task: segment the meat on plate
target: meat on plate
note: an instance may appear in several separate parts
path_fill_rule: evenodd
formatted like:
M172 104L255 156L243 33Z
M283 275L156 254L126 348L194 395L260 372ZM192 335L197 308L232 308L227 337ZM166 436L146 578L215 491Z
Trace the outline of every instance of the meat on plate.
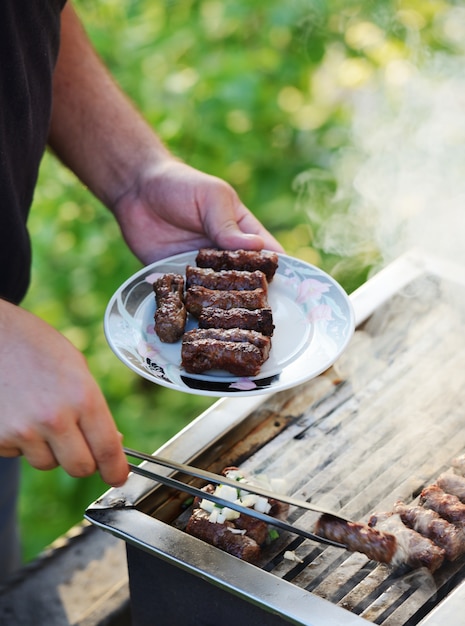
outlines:
M197 267L187 266L185 279L182 275L168 273L160 277L153 285L157 307L155 314L155 331L162 342L172 343L182 339L181 350L181 366L187 372L197 374L214 370L223 370L239 377L257 377L264 363L269 357L274 326L272 310L268 302L268 283L274 277L278 264L278 255L272 252L260 251L201 249L196 256ZM185 332L188 315L195 320L200 332Z

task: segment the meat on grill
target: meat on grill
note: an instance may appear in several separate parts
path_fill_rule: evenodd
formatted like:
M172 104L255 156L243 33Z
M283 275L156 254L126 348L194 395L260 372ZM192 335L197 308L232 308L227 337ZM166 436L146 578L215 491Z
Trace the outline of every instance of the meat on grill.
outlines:
M261 350L263 361L267 359L269 355L271 347L271 338L256 331L238 328L224 329L208 328L210 329L197 329L199 328L188 331L184 334L183 341L194 341L204 339L238 342L238 343L245 342L251 343Z
M155 322L155 331L162 342L173 343L179 340L184 333L187 317L187 312L183 301L184 279L182 275L170 273L166 273L153 283L153 288L157 305L154 318Z
M200 373L211 370L224 370L236 376L250 377L258 375L264 360L262 352L258 347L248 342L220 341L222 340L208 339L183 340L181 350L181 366L189 373Z
M445 558L452 561L465 553L465 533L453 524L444 519L436 512L418 505L414 506L409 506L401 501L397 501L393 509L394 513L399 515L404 524L424 536L428 538L445 551Z
M267 292L268 285L266 277L262 271L258 270L253 271L225 270L216 271L210 268L205 268L186 266L186 287L188 288L194 285L202 286L209 289L218 290L251 290L260 288Z
M242 514L232 522L228 522L236 528L240 530L245 530L247 536L254 540L259 545L263 544L266 540L268 535L268 526L265 522L249 515ZM206 493L215 493L216 485L209 484L202 488L202 491ZM196 497L193 504L194 510L198 509L200 505L200 498ZM221 526L222 524L209 522L214 526ZM222 472L225 476L225 471Z
M199 249L196 259L196 263L198 267L207 268L211 268L217 271L226 270L254 271L259 270L265 274L269 283L272 280L278 266L278 256L276 253L267 251L231 250L220 250L208 248Z
M433 484L428 486L423 489L420 495L420 504L426 508L434 510L443 518L454 524L458 525L462 528L465 528L465 504L462 503L457 496L446 493L437 485Z
M463 503L465 503L465 477L456 474L452 472L448 471L443 473L439 475L436 481L437 486L439 487L446 493L454 495Z
M268 306L267 297L267 293L264 289L244 290L212 290L198 285L194 285L187 290L185 297L185 304L187 311L197 318L204 308L217 308L229 310L233 308L256 309L264 308Z
M272 336L274 331L273 317L271 308L267 307L262 309L251 310L243 308L222 309L214 308L209 308L203 309L198 319L198 324L199 328L223 328L225 329L238 328L257 331L266 336Z
M268 527L267 522L241 512L232 522L227 520L221 523L211 521L209 513L201 508L201 498L195 497L193 504L193 510L186 527L186 532L199 538L237 557L250 562L255 562L259 559L261 548L268 538ZM278 519L286 519L289 507L286 503L270 498L268 502L270 506L269 515ZM218 485L207 484L201 490L206 493L214 493ZM223 468L222 474L228 476L230 472L240 472L236 466ZM247 483L241 482L237 484L242 491L247 491Z
M239 534L235 533L235 525L231 522L227 521L221 524L213 523L209 520L209 514L202 509L196 507L190 517L186 527L186 532L245 561L251 562L258 561L260 554L260 546L254 539L244 534Z
M366 524L346 521L334 517L329 514L322 514L317 521L315 529L316 534L331 540L344 544L349 551L364 553L369 558L376 561L384 563L390 563L395 555L397 547L396 536L373 528Z
M380 531L391 534L395 537L397 544L397 548L391 560L392 565L399 565L404 563L414 569L424 567L433 572L437 570L444 562L445 554L445 550L414 530L406 526L402 521L399 515L390 512L372 515L368 524L377 526Z

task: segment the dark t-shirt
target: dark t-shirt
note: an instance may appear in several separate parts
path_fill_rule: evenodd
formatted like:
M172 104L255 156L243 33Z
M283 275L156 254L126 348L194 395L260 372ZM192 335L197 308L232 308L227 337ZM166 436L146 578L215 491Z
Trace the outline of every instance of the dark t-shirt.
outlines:
M1 0L0 5L0 297L18 303L23 297L29 284L31 253L29 238L26 227L27 217L32 200L40 163L46 145L51 111L52 74L58 51L60 27L60 12L66 0Z

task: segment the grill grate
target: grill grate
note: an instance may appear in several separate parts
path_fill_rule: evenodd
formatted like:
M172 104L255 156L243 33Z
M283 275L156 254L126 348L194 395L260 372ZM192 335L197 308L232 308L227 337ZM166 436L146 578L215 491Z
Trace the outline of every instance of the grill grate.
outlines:
M461 381L465 359L465 322L455 303L448 302L449 285L429 276L418 279L380 308L356 334L351 346L337 365L341 382L328 388L318 379L293 392L313 398L300 416L240 464L247 473L286 478L289 493L342 513L352 519L366 521L372 512L389 510L399 497L410 503L417 497L421 489L449 466L452 459L465 450L465 386ZM433 576L422 570L411 572L391 569L368 560L365 556L315 544L290 536L282 536L264 551L263 569L377 624L388 626L417 623L433 605L464 577L465 558L445 565ZM289 519L310 530L316 518L315 513L292 510ZM303 561L299 563L282 558L286 550L292 550ZM182 526L185 515L177 520L176 525ZM216 460L216 471L221 460Z

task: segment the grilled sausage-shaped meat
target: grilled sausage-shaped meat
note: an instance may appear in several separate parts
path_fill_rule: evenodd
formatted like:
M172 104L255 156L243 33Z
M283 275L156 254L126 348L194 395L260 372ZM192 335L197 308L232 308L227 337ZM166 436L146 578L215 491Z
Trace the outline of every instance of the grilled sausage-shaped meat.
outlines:
M271 338L256 331L238 328L225 329L219 328L200 329L196 328L189 331L184 334L183 341L194 341L202 339L206 339L224 341L230 341L239 343L248 342L260 349L264 361L268 358L271 347Z
M267 307L261 309L251 310L240 308L234 308L227 310L223 309L209 308L203 309L198 319L199 328L222 328L226 329L237 328L253 330L267 336L272 336L274 331L273 318L271 308Z
M441 517L435 511L419 506L409 506L401 501L397 501L393 509L394 514L398 514L405 525L428 538L445 551L445 556L448 560L452 561L465 553L465 533L449 522Z
M251 290L260 288L266 291L268 287L267 279L264 273L259 270L254 271L224 270L216 271L210 268L203 268L191 266L187 266L186 271L186 287L188 288L194 285L202 286L214 290Z
M212 523L209 519L209 514L204 510L196 508L190 517L186 527L186 532L243 560L250 562L257 561L260 555L260 546L255 540L245 534L238 534L234 533L235 527L231 522L217 523Z
M456 474L452 472L448 471L440 474L436 480L436 484L446 493L456 496L462 503L465 503L465 477Z
M155 322L155 331L162 342L173 343L179 340L184 333L187 317L187 312L183 301L184 279L182 275L167 273L156 280L153 284L153 288L157 305L154 318Z
M390 563L394 557L397 547L397 542L394 535L378 530L362 523L345 521L334 517L328 514L322 514L316 524L315 530L316 534L331 540L344 544L349 551L362 552L371 559L379 562Z
M217 271L234 269L235 270L250 271L261 270L266 276L269 283L272 280L278 266L278 254L269 251L229 250L220 250L208 248L199 249L196 259L196 263L198 267L211 268Z
M232 523L236 529L245 531L246 535L251 538L259 545L263 544L266 540L268 536L268 526L266 522L252 516L241 513ZM202 491L208 493L215 493L216 485L209 484L202 488ZM201 500L197 497L196 497L193 504L194 510L200 507ZM269 514L276 517L278 516L273 514L273 506ZM226 475L225 471L223 470L222 474Z
M414 569L424 567L433 572L437 570L444 562L445 554L445 550L414 530L404 525L399 515L390 512L373 515L370 519L370 524L376 523L377 528L381 531L395 536L397 547L390 563L394 565L406 564Z
M211 516L202 506L202 498L196 496L193 503L193 510L186 527L187 532L233 555L250 562L256 562L260 555L260 548L267 540L269 535L267 523L252 516L244 513L237 514L233 519L220 522L211 520ZM268 502L271 508L267 514L280 519L285 519L289 508L286 504L271 498ZM238 489L247 491L247 482L240 481L241 473L236 466L223 468L222 474L231 478L231 472L234 472L234 477L238 480ZM218 485L208 484L203 487L201 491L207 493L215 493Z
M264 289L244 290L212 290L198 285L194 285L187 290L185 298L185 304L187 311L197 318L204 308L218 308L228 310L234 308L241 308L254 310L264 308L268 306L267 297L267 293Z
M420 501L421 505L436 512L442 517L450 522L459 526L465 529L465 504L462 503L457 496L446 493L437 485L429 485L423 489L420 495Z
M191 341L183 339L181 350L181 365L189 373L200 373L214 369L227 371L236 376L246 377L257 376L264 361L261 350L256 346L247 342L222 341L211 339L200 339Z

